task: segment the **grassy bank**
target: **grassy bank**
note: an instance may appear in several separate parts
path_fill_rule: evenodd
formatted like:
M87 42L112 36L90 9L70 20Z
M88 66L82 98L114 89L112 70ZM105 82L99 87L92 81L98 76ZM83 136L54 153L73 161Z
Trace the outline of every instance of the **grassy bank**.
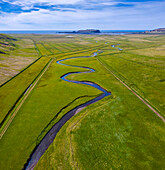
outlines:
M100 92L90 87L83 85L71 84L60 79L60 76L64 74L69 71L80 71L85 69L79 69L63 67L59 65L54 61L50 67L50 68L44 75L36 87L29 96L17 114L17 115L13 121L3 137L0 141L1 148L0 149L0 159L1 157L0 165L2 169L7 168L17 169L21 169L26 162L30 154L34 148L40 141L44 135L52 126L56 122L68 111L76 106L85 102L91 99ZM62 108L70 103L70 105L59 113Z
M51 58L42 58L37 61L37 62L32 65L27 69L23 72L10 81L0 88L0 107L1 111L0 116L0 121L1 123L19 97L31 83L40 72L50 59Z
M68 76L69 79L78 80L92 81L98 84L113 94L96 103L91 105L82 111L65 124L56 137L54 141L40 160L35 169L126 169L164 169L165 133L163 121L138 98L110 73L107 69L112 71L124 82L130 87L160 110L161 115L164 115L164 94L163 90L164 82L164 73L165 41L164 36L136 35L123 35L119 36L97 35L74 35L68 38L66 35L16 35L20 39L29 39L34 41L36 45L35 50L44 56L38 61L36 66L20 74L20 78L16 77L10 82L6 88L1 87L0 92L3 96L1 100L3 103L0 105L3 110L10 108L11 103L16 99L32 78L50 58L56 58L45 73L22 106L6 132L0 142L0 165L1 169L21 169L24 165L35 147L54 124L59 121L61 117L73 108L97 96L101 92L96 89L85 85L66 82L60 79L61 76L69 72L82 71L86 69L69 67L57 64L56 61L61 59L73 57L86 56L90 55L98 50L105 51L96 57L88 58L81 58L63 61L65 64L89 67L95 69L96 72L85 74L75 74ZM110 45L117 45L124 50L120 51ZM103 62L107 70L99 61Z
M86 75L80 75L70 76L70 78L81 80L88 80L93 81L101 85L105 88L112 92L113 98L108 97L101 101L90 106L69 121L62 129L57 136L55 140L41 159L36 167L36 169L91 169L146 169L163 169L164 165L163 161L164 145L164 123L142 102L112 75L94 58L90 58L86 59L76 59L67 61L64 63L92 67L97 72Z

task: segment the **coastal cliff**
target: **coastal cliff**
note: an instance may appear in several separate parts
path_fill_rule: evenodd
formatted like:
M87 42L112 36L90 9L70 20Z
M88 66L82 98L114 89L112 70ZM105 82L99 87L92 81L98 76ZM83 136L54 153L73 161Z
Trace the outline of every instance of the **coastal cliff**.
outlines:
M91 29L88 29L84 30L78 30L77 33L85 34L96 33L100 33L100 30Z
M155 29L150 31L146 31L143 33L165 33L165 28L157 28L159 29Z
M92 29L88 29L84 30L81 30L69 32L70 31L64 32L58 32L61 33L70 33L73 34L71 33L76 34L88 34L97 33L101 33L100 30Z

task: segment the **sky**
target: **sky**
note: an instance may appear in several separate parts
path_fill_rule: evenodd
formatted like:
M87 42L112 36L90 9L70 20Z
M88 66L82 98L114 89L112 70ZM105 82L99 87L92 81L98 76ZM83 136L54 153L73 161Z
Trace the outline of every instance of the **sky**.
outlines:
M137 0L133 1L129 0L0 0L0 30L71 30L88 29L90 28L104 30L151 30L157 28L161 28L165 27L165 0Z

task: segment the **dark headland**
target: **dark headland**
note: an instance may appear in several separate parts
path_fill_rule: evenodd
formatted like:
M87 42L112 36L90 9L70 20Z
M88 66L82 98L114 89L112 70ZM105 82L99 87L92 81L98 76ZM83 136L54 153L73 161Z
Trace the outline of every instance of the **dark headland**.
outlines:
M88 34L97 33L101 33L100 30L92 29L87 29L85 30L72 31L58 32L61 33L67 33L80 34Z
M155 29L150 31L146 31L143 33L158 33L165 34L165 28L157 28L159 29Z

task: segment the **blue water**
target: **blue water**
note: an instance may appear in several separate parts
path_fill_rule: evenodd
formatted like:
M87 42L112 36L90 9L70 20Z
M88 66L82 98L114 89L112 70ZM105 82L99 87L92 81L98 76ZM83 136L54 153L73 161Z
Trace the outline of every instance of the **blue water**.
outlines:
M131 32L129 33L139 32L150 31L148 30L101 30L101 33L126 33Z
M56 34L60 31L56 30L14 30L16 31L8 30L9 31L0 30L0 33L13 34Z
M114 48L116 48L121 51L124 50L116 46L121 45L119 44L115 45L110 45Z
M90 71L78 72L70 72L66 74L65 74L62 76L61 77L62 80L73 83L82 84L88 85L98 89L99 90L104 93L104 97L110 95L111 93L106 91L105 89L101 87L97 84L93 82L83 81L79 81L66 79L68 78L66 77L72 74L76 74L85 73L95 72L95 70L91 68L87 67L80 66L70 65L65 64L61 63L62 61L71 60L69 59L84 58L93 57L97 55L99 53L95 52L92 56L76 57L67 58L67 59L58 60L57 63L58 64L66 66L68 66L82 68L88 69Z
M71 32L75 30L13 30L15 31L9 30L0 30L0 33L11 34L59 34L59 32ZM147 30L101 30L101 33L100 34L125 34L137 33L137 32L141 33L145 31L149 31Z
M26 164L25 164L23 169L28 170L30 170L34 168L40 159L41 157L52 143L54 140L56 136L59 131L67 121L71 118L77 113L81 111L81 109L82 109L102 99L107 96L111 95L111 93L107 91L103 88L97 84L93 82L84 81L80 81L72 80L67 79L67 76L74 74L86 73L95 72L95 70L91 68L87 67L71 65L69 65L61 63L61 62L72 59L81 58L93 57L100 53L100 51L99 49L97 53L95 52L92 56L76 57L75 57L64 59L57 61L57 64L74 67L83 68L87 69L90 71L78 72L70 72L62 76L61 77L62 80L72 83L83 84L91 86L98 89L99 90L103 93L95 98L87 102L76 107L65 114L50 130L45 136L39 144L39 145L36 146L28 159ZM65 108L64 106L63 109Z

